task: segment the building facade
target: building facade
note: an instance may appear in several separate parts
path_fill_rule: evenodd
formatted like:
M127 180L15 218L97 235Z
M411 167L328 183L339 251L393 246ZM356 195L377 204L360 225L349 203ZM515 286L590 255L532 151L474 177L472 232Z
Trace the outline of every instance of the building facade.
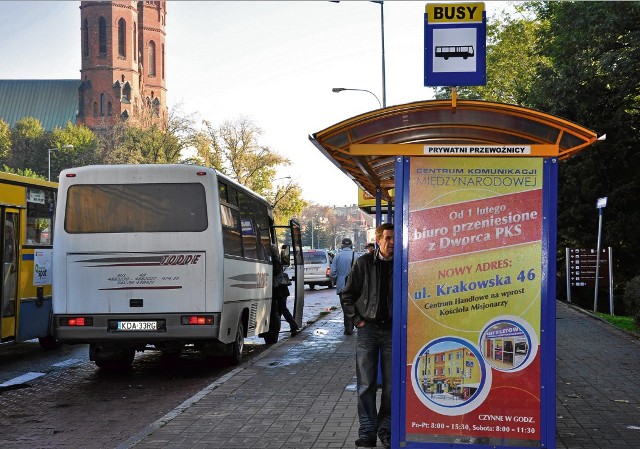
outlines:
M115 0L111 1L81 1L81 83L79 88L77 122L96 130L114 125L121 119L138 121L142 125L158 124L164 127L169 116L166 103L165 38L166 1L137 1Z

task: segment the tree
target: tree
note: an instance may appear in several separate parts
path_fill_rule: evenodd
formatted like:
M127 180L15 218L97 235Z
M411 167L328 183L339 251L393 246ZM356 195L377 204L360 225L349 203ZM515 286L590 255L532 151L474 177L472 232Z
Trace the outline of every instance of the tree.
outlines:
M101 162L98 152L98 138L90 129L83 125L74 125L69 121L65 128L57 128L52 131L49 137L49 148L59 148L51 159L51 171L52 181L56 180L59 174L63 169L88 165L97 164Z
M7 122L0 118L0 163L4 163L9 156L11 148L11 129Z
M11 137L12 147L5 161L7 165L15 169L22 170L29 168L38 173L46 174L48 165L47 142L47 137L43 126L38 119L31 117L24 117L16 122L12 130Z
M499 18L487 25L487 38L486 59L487 81L486 86L469 86L457 88L457 94L459 98L466 99L492 101L511 104L525 105L531 86L538 75L537 68L547 62L536 52L538 33L541 23L535 20L535 16L529 9L522 5L514 4L516 11L515 18L504 11ZM451 98L451 87L438 87L436 91L436 98L442 99Z
M291 181L284 185L278 185L274 184L277 168L291 165L290 160L274 151L268 147L260 144L259 140L263 131L247 118L241 117L234 121L228 120L216 128L208 121L204 121L205 131L197 134L193 141L197 154L197 160L203 165L212 167L268 199L274 207L274 213L277 224L285 225L289 217L299 214L306 204L301 195L301 189L297 184Z
M595 247L597 228L596 199L601 196L609 196L603 231L603 245L614 247L615 262L614 271L618 291L639 272L640 238L633 232L640 217L640 173L637 168L640 161L639 144L640 112L640 18L640 2L616 2L613 8L609 2L532 2L526 6L536 13L541 24L538 33L538 51L542 59L551 63L537 66L538 77L531 87L528 101L534 107L576 122L608 136L607 141L598 143L559 166L559 199L558 203L559 259L564 261L562 244L584 247Z
M15 174L21 176L32 178L34 179L47 180L45 176L40 175L36 173L30 169L15 169L8 166L4 164L2 171L8 173Z

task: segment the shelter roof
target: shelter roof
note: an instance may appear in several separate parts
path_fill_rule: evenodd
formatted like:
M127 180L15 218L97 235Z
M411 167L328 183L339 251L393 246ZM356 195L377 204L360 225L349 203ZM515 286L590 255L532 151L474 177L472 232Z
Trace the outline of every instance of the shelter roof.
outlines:
M377 188L381 189L383 199L392 201L395 184L395 156L416 154L397 147L384 146L389 144L454 145L537 145L555 148L558 159L565 159L594 143L598 137L595 132L570 121L539 111L519 106L483 101L455 100L434 100L408 103L375 110L347 119L309 136L313 144L333 163L345 173L363 190L375 196ZM363 154L362 147L355 149L361 144L374 144L370 152Z

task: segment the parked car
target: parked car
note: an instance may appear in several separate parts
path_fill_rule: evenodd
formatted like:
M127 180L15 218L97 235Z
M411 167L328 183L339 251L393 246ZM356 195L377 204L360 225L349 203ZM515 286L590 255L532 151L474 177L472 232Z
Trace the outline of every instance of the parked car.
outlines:
M330 273L331 265L333 258L333 253L328 250L322 249L308 249L303 250L304 270L304 284L309 286L309 290L314 290L316 285L323 285L329 288L335 288L335 280L331 278Z

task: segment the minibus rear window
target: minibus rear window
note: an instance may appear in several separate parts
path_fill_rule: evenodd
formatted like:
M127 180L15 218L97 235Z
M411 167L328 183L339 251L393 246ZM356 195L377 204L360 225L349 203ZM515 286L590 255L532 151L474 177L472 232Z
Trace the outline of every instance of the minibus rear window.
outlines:
M204 231L208 225L204 185L197 183L147 183L145 184L78 184L70 186L67 192L67 199L65 213L65 230L69 233L129 233L152 232L197 232Z

